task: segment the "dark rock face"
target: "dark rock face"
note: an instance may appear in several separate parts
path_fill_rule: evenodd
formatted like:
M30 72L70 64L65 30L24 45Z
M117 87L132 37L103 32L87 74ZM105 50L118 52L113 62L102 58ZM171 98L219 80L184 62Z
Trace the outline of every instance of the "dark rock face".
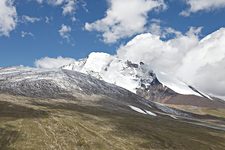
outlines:
M156 79L152 82L151 81L151 85L147 87L138 88L136 94L145 98L152 101L158 102L162 102L169 98L171 98L171 97L176 95L178 93L176 93L170 89L164 86Z
M225 108L225 102L217 98L213 98L213 100L210 99L193 87L191 86L188 87L197 93L198 93L203 97L192 95L184 95L177 93L169 88L165 86L162 85L157 78L156 74L153 72L149 72L149 77L150 75L152 79L151 81L145 80L141 80L141 87L136 89L136 94L148 100L165 104L181 105L185 105L201 107L216 108ZM150 84L145 84L148 83Z
M162 85L157 78L155 73L153 71L149 71L148 74L149 77L151 77L151 80L147 80L143 79L141 81L141 87L136 89L136 94L142 97L143 97L148 100L156 102L161 102L161 103L171 97L176 95L177 93L170 89L165 86ZM141 65L144 65L144 63L141 63Z
M132 61L127 61L127 66L133 68L138 68L139 66L140 65L130 62Z
M193 95L185 95L179 94L167 87L162 85L158 80L156 76L155 76L154 80L151 82L150 86L146 87L143 84L143 87L137 89L137 90L136 94L148 100L165 104L182 105L194 106L199 107L218 108L225 108L225 102L217 98L213 98L213 100L211 100L198 91L194 88L190 86L190 88L199 93L199 94L203 96L201 97Z

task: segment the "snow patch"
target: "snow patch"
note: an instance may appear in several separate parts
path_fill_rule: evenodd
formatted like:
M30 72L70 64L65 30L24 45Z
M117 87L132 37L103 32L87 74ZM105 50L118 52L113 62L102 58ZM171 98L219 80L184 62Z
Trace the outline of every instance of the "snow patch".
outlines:
M174 78L167 74L163 72L157 72L157 77L160 82L165 86L171 89L177 93L185 95L194 95L202 97L203 96L198 93L194 91L185 83L175 78Z
M204 93L203 92L198 90L202 95L213 101L213 98L212 98L208 95Z
M156 114L152 112L147 110L143 110L140 108L130 105L129 106L130 108L135 111L139 113L140 113L153 116L158 116Z
M146 112L139 108L131 105L129 105L130 108L135 111L143 114L148 114Z
M149 115L154 116L158 116L156 114L150 111L145 110L145 112Z
M169 115L170 117L174 119L179 119L173 115Z

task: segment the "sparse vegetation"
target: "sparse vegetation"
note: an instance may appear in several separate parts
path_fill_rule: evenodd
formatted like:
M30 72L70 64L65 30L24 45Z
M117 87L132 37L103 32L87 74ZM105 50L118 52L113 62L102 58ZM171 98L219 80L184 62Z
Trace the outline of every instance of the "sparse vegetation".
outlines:
M201 107L197 107L185 105L170 105L168 104L169 107L171 107L185 111L201 115L209 115L217 117L224 118L225 120L225 107L224 109L222 108L211 108Z
M104 149L142 149L165 150L175 149L180 150L191 150L209 149L222 150L225 146L225 132L185 123L166 117L154 117L146 116L136 113L130 113L107 110L100 106L86 105L81 104L75 101L70 101L67 103L63 100L43 100L11 95L0 94L0 149L21 149L25 150L36 149L48 149L52 150L63 149L98 149L96 150Z

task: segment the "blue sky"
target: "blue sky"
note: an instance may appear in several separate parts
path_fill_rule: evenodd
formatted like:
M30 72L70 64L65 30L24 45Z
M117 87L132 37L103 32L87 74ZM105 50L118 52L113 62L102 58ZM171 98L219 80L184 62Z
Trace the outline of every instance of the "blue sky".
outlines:
M76 10L66 15L62 15L62 8L65 4L55 5L44 2L41 3L36 0L15 0L10 5L16 9L16 15L17 19L15 27L9 31L9 35L0 34L0 66L7 66L18 65L33 66L35 61L43 57L56 57L60 56L65 57L69 57L77 59L85 57L92 51L103 51L111 54L115 54L117 49L122 45L125 44L134 37L139 34L149 32L148 30L144 30L125 37L119 38L115 41L111 42L105 42L102 37L102 32L92 28L91 32L85 29L85 23L92 23L105 17L106 16L106 12L110 7L108 0L88 0L76 1ZM147 11L147 14L145 27L152 25L152 19L160 20L160 27L165 28L169 27L184 34L188 31L190 27L203 27L199 38L201 38L225 26L225 10L223 5L214 8L209 5L207 8L203 8L199 10L195 10L193 5L193 11L188 16L180 15L182 11L189 9L191 4L184 0L165 0L164 3L167 7L162 10L152 10ZM68 38L60 36L59 31L63 24L72 29L68 34ZM34 18L39 18L40 20L32 23L24 21L24 16L28 16ZM50 19L49 23L46 23L47 16ZM72 21L72 17L76 17L76 21ZM26 34L22 38L22 31ZM5 1L12 1L10 0L2 0Z

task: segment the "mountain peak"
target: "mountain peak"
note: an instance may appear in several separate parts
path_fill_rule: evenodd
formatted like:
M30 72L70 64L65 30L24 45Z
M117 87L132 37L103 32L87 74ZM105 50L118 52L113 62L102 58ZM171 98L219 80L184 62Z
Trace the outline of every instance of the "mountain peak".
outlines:
M206 100L208 102L214 100L206 94L199 91L195 88L193 86L189 85L173 76L173 75L162 72L154 72L151 68L151 66L147 65L143 62L135 63L129 60L124 60L119 58L115 56L112 56L108 54L99 52L93 52L86 58L78 61L69 65L63 66L61 69L76 71L92 76L96 78L104 81L121 87L126 89L147 99L154 101L165 101L165 99L171 99L172 97L176 97L180 95L188 96L192 96L196 100L199 98Z
M155 75L151 69L142 62L139 63L141 64L132 63L131 61L127 60L122 60L118 58L105 53L92 53L84 60L82 60L66 66L63 66L62 69L72 70L81 72L87 74L91 75L97 78L116 85L120 86L133 92L134 93L136 93L136 89L140 87L145 87L149 86L154 79Z

